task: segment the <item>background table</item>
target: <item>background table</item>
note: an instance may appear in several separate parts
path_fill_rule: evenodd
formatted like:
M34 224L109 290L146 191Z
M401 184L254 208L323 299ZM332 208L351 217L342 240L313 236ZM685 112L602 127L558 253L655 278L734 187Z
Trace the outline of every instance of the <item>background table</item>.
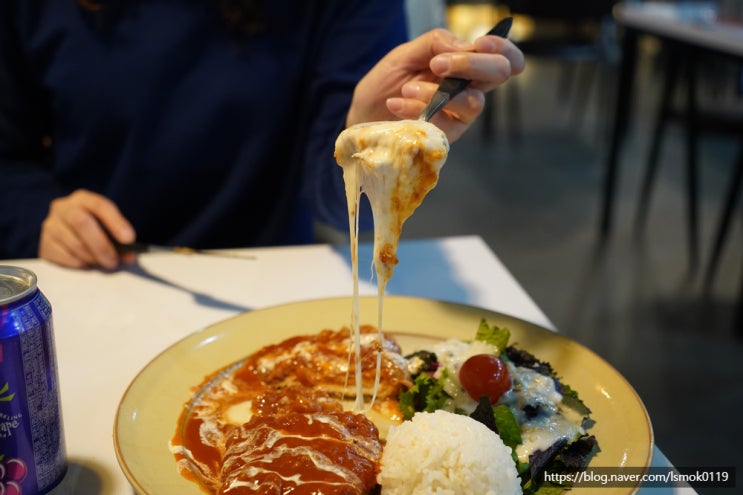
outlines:
M286 302L327 297L350 296L352 280L348 247L313 246L237 250L252 260L198 255L160 254L141 255L138 264L118 271L70 270L39 260L5 260L0 263L25 267L37 273L39 286L51 302L53 308L65 432L70 469L66 478L52 493L56 495L130 495L134 492L117 465L112 438L117 405L129 384L148 362L173 343L195 331L239 313ZM400 262L388 287L388 293L431 298L473 305L504 313L550 328L554 327L480 237L454 237L436 240L403 242L398 253ZM370 281L371 246L360 247L361 294L376 295L376 288ZM653 465L671 466L656 447ZM653 490L652 495L694 492L690 489Z
M622 145L631 123L634 82L637 61L638 39L641 35L650 35L690 50L723 56L743 62L743 24L719 21L715 4L711 2L622 2L615 7L614 16L623 33L620 68L614 117L614 126L606 166L600 227L602 237L608 237L612 227L614 200ZM691 221L695 222L695 204L689 204ZM691 157L696 150L690 150Z

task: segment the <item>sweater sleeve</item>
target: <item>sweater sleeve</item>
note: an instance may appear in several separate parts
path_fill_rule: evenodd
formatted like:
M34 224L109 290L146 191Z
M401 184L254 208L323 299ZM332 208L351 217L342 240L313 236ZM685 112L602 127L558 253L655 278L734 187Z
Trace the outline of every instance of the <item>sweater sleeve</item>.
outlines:
M305 82L298 123L303 135L296 142L293 136L286 141L300 144L293 152L296 165L301 165L300 212L342 229L347 228L346 204L341 171L333 157L335 139L343 127L355 84L383 55L406 38L406 27L402 0L322 0L306 10L316 12L315 18L305 20L313 26L306 46L311 47L300 77ZM35 46L36 56L32 58L25 53L28 41L41 21L33 6L40 3L26 0L0 1L0 182L3 188L0 197L0 258L37 257L41 224L53 199L70 193L74 184L62 183L52 165L51 129L61 126L60 115L54 114L58 100L42 85L43 65L56 56L71 56L54 53L55 46ZM54 153L61 154L59 139ZM90 146L94 144L81 140L81 145ZM367 225L371 225L371 216L367 213ZM79 177L68 174L66 181Z
M406 21L403 2L399 0L383 0L372 2L364 0L333 2L338 6L332 16L327 16L323 26L324 33L319 44L313 73L310 78L310 91L305 110L309 113L308 135L304 152L304 178L303 197L311 207L315 218L343 231L348 229L347 207L341 169L335 161L333 155L336 138L343 129L355 85L375 63L394 47L407 40ZM361 211L361 229L368 229L371 225L371 211L365 201Z
M48 211L50 201L60 194L51 172L49 143L44 143L48 134L49 98L32 76L32 69L25 64L20 43L20 28L14 6L15 2L8 1L0 3L0 183L2 190L0 197L0 258L24 258L37 256L41 224Z

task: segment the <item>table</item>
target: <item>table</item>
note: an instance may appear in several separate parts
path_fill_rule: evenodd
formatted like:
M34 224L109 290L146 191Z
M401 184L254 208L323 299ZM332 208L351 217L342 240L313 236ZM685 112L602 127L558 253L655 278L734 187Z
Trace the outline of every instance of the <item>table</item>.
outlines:
M636 65L638 40L641 35L651 35L665 42L678 54L669 58L661 110L656 127L650 163L646 171L638 211L643 212L648 202L650 186L656 167L660 133L668 114L671 94L676 83L679 61L683 60L686 65L687 94L686 103L686 199L687 203L689 267L691 272L695 271L699 263L698 218L698 174L696 160L697 151L696 138L698 123L695 82L696 60L707 54L724 57L737 63L743 63L743 22L719 19L717 4L712 2L656 2L648 3L622 2L615 7L614 16L619 26L624 27L624 33L613 129L606 165L601 209L599 235L603 243L610 235L613 221L615 192L619 172L621 149L629 127ZM734 210L743 185L743 138L739 117L737 121L715 124L738 133L740 147L723 200L705 276L705 288L710 287L727 235ZM740 335L743 327L743 284L742 280L732 328Z
M623 2L615 7L614 16L618 24L624 29L618 88L614 118L614 127L606 167L600 223L600 234L603 239L607 238L612 227L614 200L622 145L629 126L637 55L637 42L640 35L651 35L693 51L701 51L732 58L739 61L743 60L743 24L719 20L714 3L660 2L645 3ZM696 151L693 139L687 139L689 161L687 161L691 258L695 261L696 251L696 172L692 161ZM694 133L693 115L690 111L687 129L690 138ZM694 97L694 92L689 90L690 98Z
M348 246L312 245L308 246L247 249L235 251L252 259L165 253L141 255L138 264L117 271L69 270L38 259L4 260L0 263L28 268L37 274L39 287L52 302L65 432L70 468L64 481L50 493L54 495L132 495L133 491L118 466L112 441L113 423L119 400L138 372L161 351L192 332L245 311L298 300L350 295L352 279ZM416 296L469 304L508 314L554 330L554 326L479 236L465 236L402 242L398 253L400 261L387 291L392 294ZM376 289L363 274L371 259L371 246L360 246L361 294L376 295ZM671 466L667 458L656 447L652 465ZM652 490L652 495L667 493L695 493L691 488Z

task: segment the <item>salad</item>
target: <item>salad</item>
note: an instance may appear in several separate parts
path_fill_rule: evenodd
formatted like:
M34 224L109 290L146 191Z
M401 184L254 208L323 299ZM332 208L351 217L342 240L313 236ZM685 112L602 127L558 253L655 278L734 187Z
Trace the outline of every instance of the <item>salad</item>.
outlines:
M472 341L448 340L406 356L407 365L413 379L413 386L400 394L400 408L406 420L418 412L431 412L441 410L468 415L484 424L497 433L506 445L511 447L513 459L520 477L523 493L544 495L557 494L571 487L545 480L544 473L560 473L575 472L585 469L593 455L599 450L596 438L586 432L593 424L590 410L582 401L577 392L564 383L549 363L541 361L529 352L509 344L510 332L507 328L489 325L483 318Z

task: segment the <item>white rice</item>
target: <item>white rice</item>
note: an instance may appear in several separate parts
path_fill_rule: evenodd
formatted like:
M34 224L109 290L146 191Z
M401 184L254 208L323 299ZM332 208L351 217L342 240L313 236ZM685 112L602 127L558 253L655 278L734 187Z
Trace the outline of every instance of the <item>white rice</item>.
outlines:
M467 416L440 410L433 413L417 413L412 419L390 429L383 452L378 480L382 488L382 495L509 495L522 493L519 480L509 446L505 446L499 436L477 421Z

